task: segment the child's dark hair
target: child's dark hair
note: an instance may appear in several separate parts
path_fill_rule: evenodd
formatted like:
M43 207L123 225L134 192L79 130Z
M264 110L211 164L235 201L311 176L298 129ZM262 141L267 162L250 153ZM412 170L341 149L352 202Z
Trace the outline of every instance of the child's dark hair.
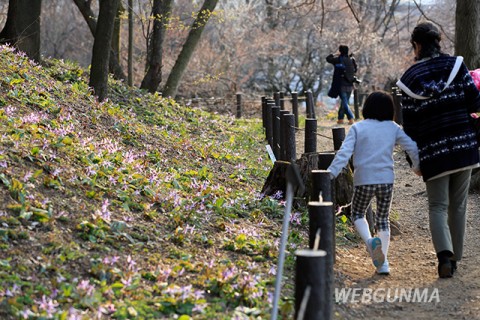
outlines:
M393 100L392 95L384 91L374 91L367 97L363 106L362 114L364 119L372 119L381 121L390 120L394 120L394 104Z

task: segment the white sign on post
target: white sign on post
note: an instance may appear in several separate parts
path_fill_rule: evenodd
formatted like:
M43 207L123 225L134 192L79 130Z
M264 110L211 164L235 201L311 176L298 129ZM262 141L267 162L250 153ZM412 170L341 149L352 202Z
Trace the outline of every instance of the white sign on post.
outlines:
M267 151L272 162L273 163L275 163L276 159L276 158L272 149L270 145L268 143L266 146Z

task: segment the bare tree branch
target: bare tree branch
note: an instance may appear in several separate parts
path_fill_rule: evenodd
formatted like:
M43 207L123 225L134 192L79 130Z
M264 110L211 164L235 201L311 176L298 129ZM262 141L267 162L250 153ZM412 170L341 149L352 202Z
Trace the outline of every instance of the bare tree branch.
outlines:
M325 17L326 13L325 12L325 5L324 0L321 0L321 4L322 12L321 19L320 34L322 34L324 25Z
M428 17L427 16L421 7L417 2L418 1L414 0L414 2L417 8L420 12L423 17L427 20L433 23L439 27L444 35L445 35L445 37L453 43L454 43L454 39L450 38L446 32L441 24Z
M349 0L346 0L346 2L352 13L358 24L359 22L360 24L360 20L355 11L352 4Z

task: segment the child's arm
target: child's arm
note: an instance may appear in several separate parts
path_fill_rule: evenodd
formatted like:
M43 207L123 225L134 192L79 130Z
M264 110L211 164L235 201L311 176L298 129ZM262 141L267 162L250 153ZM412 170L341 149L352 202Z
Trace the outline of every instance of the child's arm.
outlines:
M345 139L342 144L340 150L336 154L331 164L327 170L331 171L332 178L336 178L344 167L347 165L354 151L355 144L356 140L356 131L355 126L352 126L349 131Z

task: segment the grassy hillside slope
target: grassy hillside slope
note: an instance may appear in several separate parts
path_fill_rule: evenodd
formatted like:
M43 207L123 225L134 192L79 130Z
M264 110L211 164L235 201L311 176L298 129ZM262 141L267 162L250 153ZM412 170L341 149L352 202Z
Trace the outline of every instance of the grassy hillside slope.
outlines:
M190 319L268 318L283 206L273 199L261 199L258 193L271 166L265 156L261 125L258 120L236 120L177 105L174 101L133 89L111 80L109 101L97 103L88 86L85 71L73 64L61 61L47 61L44 66L37 65L7 47L0 48L0 319ZM301 227L294 225L290 244L300 243Z

